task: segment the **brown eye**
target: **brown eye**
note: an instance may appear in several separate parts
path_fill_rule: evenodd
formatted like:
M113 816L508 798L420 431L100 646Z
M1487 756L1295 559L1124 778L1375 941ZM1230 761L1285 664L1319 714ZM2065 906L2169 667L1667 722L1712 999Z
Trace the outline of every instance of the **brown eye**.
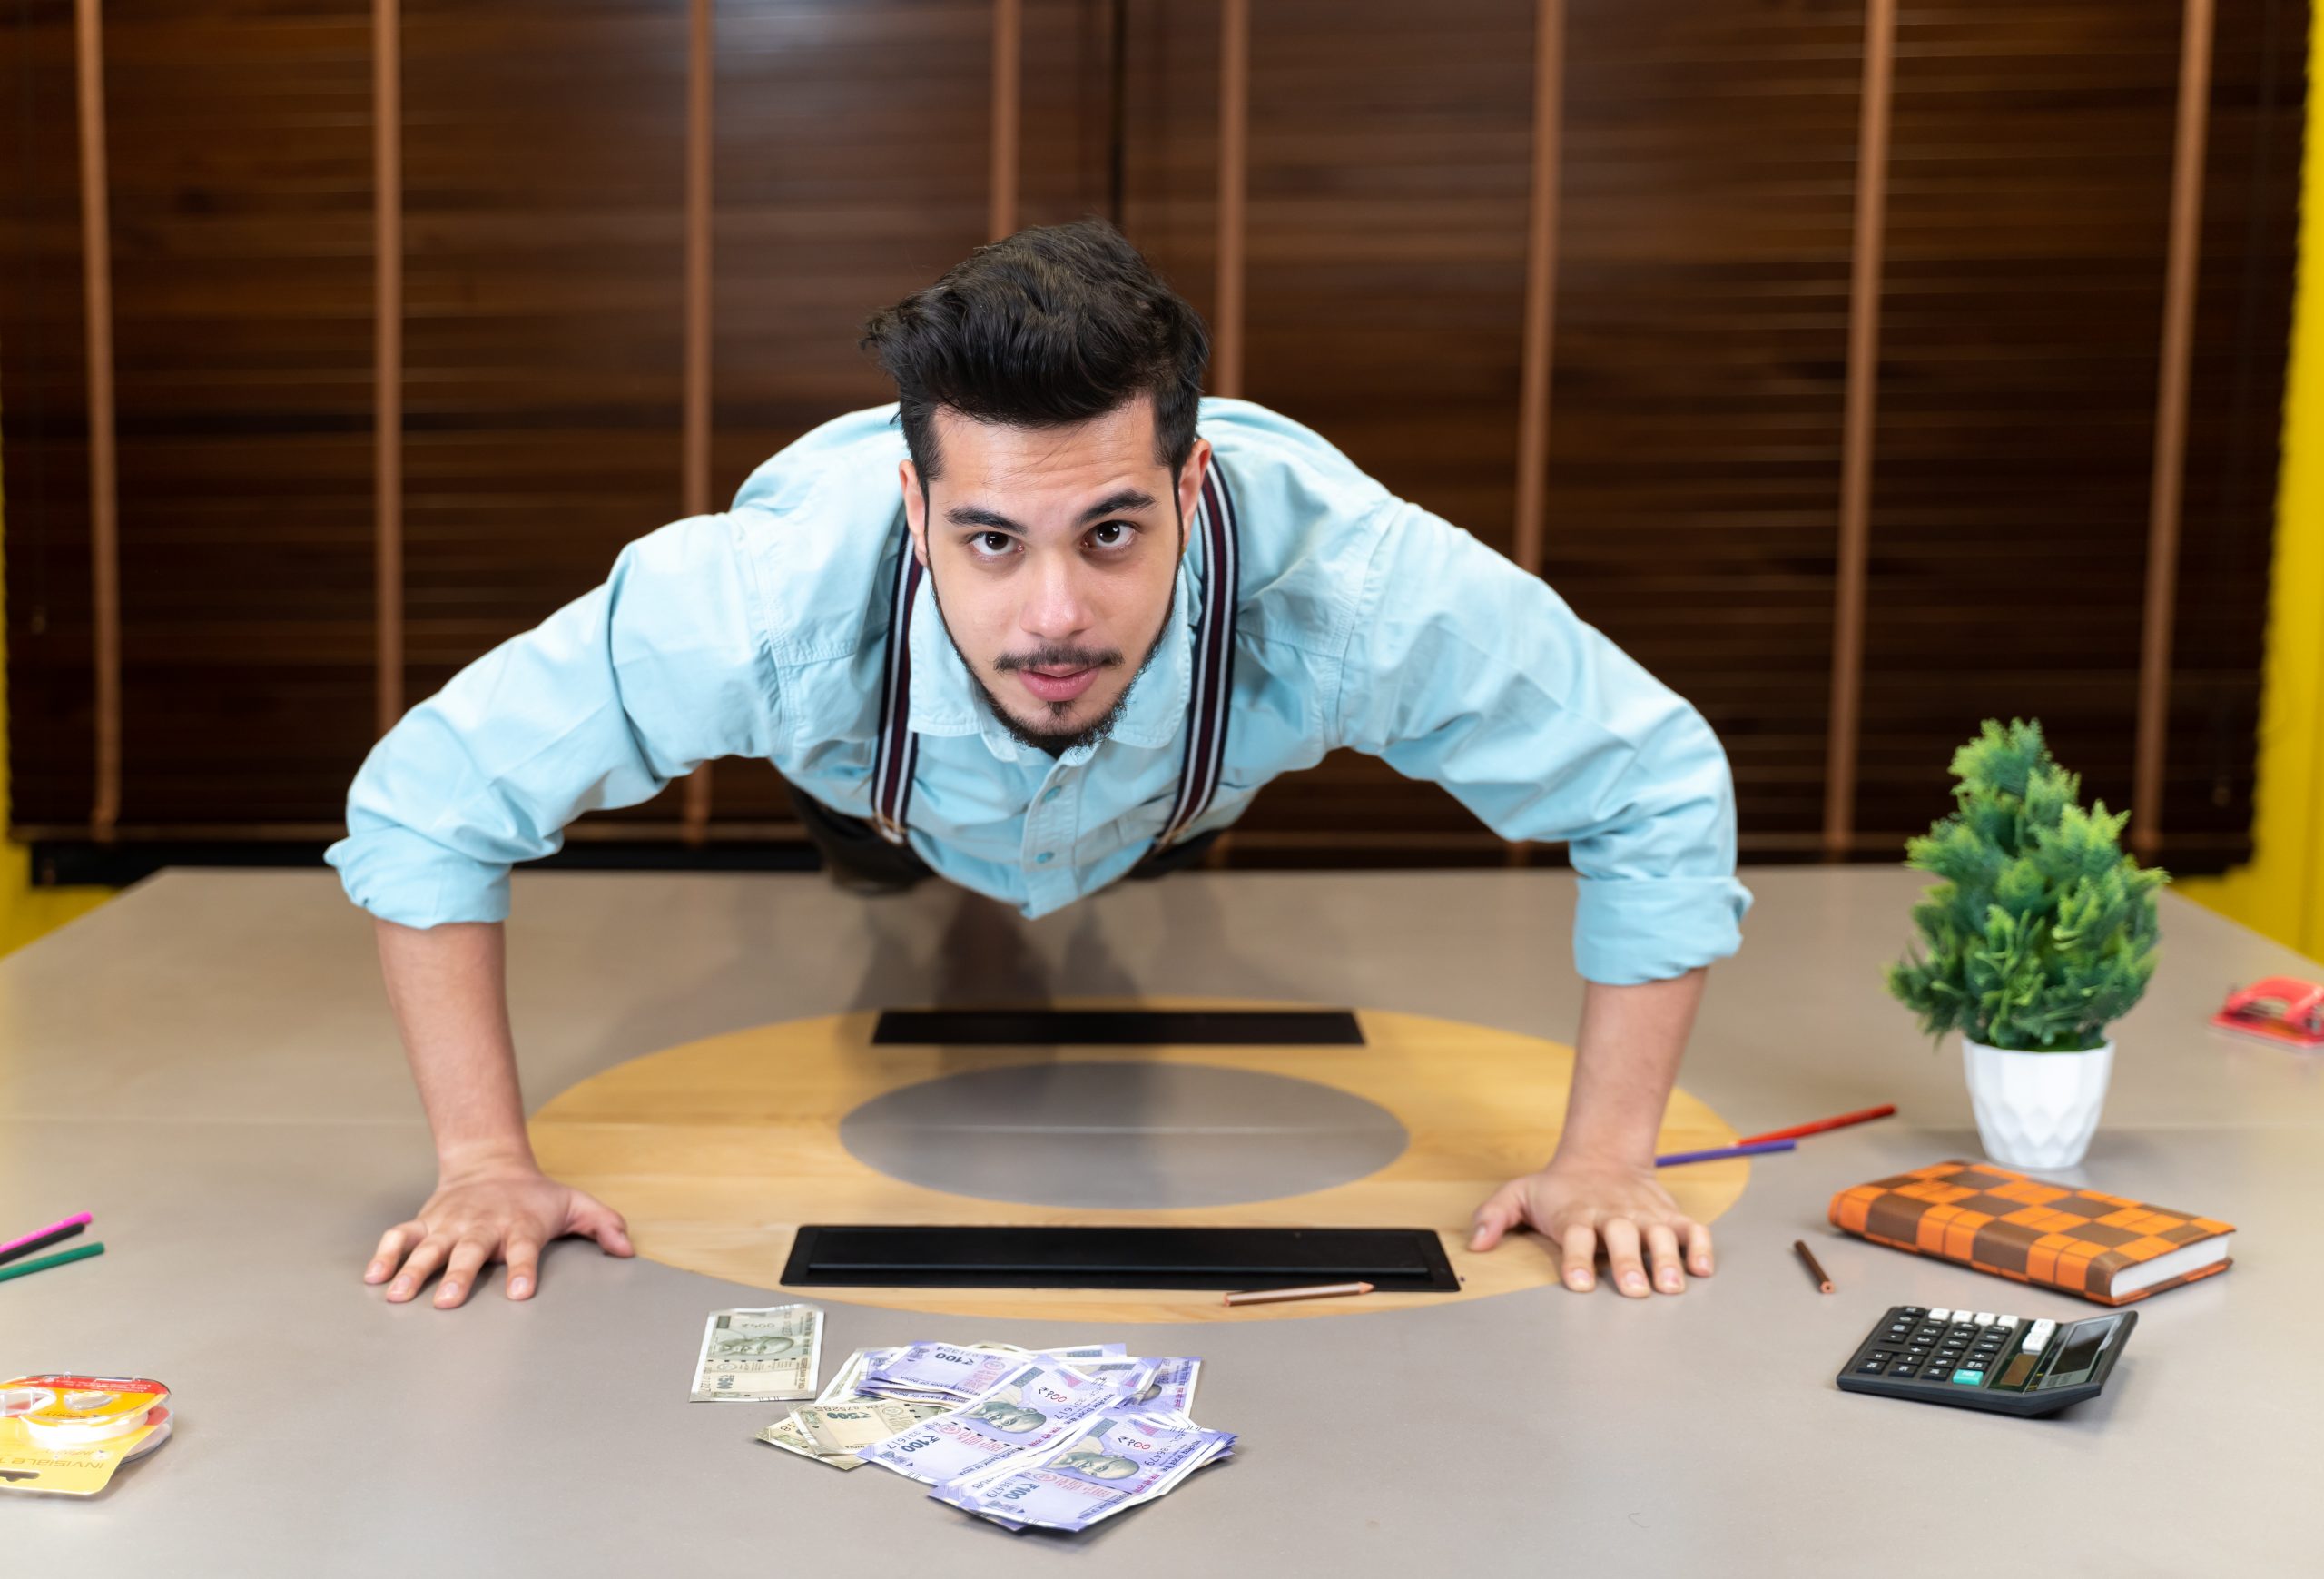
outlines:
M1012 540L1007 534L997 531L989 531L979 534L970 540L972 546L984 554L994 557L1004 554L1009 550Z
M1099 547L1111 548L1122 546L1129 541L1136 528L1128 522L1106 522L1092 529L1091 538Z

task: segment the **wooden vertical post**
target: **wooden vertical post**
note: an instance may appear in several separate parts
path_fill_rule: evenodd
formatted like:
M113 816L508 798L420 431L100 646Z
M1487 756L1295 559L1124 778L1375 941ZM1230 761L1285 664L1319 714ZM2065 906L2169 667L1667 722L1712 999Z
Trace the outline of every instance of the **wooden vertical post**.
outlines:
M113 348L101 0L75 0L75 33L88 425L94 644L94 784L90 822L93 839L111 844L119 817L121 788L121 659Z
M710 513L712 397L711 372L712 342L713 228L712 152L714 144L714 0L690 0L688 112L685 161L685 259L682 476L683 509L689 517ZM688 845L701 845L706 839L714 794L712 765L704 763L688 776L683 793L682 837Z
M1241 398L1244 366L1249 52L1248 0L1221 0L1221 21L1217 195L1216 276L1211 387L1216 395Z
M375 245L374 489L375 582L375 725L383 735L403 713L405 646L403 578L401 401L403 299L400 152L399 0L373 0L373 143Z
M1560 180L1564 0L1537 0L1531 183L1524 319L1521 342L1520 432L1513 558L1521 567L1538 576L1542 565Z
M1536 0L1534 67L1524 312L1521 343L1519 444L1512 558L1529 574L1541 574L1544 552L1546 477L1551 383L1562 119L1564 0ZM1505 864L1521 868L1532 864L1533 847L1521 841L1505 844Z
M1021 0L993 0L993 48L991 73L990 204L988 228L990 240L1000 240L1018 229L1018 183L1021 54Z
M1867 0L1861 96L1845 406L1823 844L1827 859L1844 859L1853 846L1860 728L1864 625L1868 564L1870 489L1878 379L1879 326L1884 261L1886 185L1889 158L1896 16L1895 0Z
M1249 19L1247 0L1221 0L1219 101L1216 254L1216 262L1209 385L1214 396L1240 399L1243 395L1245 354L1249 87ZM1230 828L1216 840L1201 863L1206 869L1220 869L1226 865L1236 835Z
M2160 368L2134 762L2132 848L2150 858L2161 847L2178 557L2181 532L2186 417L2194 293L2198 277L2213 27L2213 0L2187 0L2184 5Z

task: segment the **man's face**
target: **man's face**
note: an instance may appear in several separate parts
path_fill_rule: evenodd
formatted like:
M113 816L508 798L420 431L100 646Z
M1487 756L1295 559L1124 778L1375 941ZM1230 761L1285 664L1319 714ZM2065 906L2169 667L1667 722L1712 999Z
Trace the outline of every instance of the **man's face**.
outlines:
M1017 739L1055 754L1103 736L1167 627L1187 518L1193 515L1210 454L1200 439L1176 482L1157 457L1151 401L1142 396L1113 412L1071 428L1039 429L981 423L940 408L933 418L941 473L929 484L925 505L917 469L909 459L900 469L908 522L948 634L998 717Z

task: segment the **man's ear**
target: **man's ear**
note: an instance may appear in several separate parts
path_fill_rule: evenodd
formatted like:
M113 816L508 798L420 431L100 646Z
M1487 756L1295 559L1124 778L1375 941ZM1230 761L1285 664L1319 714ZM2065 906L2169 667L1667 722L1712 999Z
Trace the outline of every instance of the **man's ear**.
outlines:
M1192 521L1196 517L1213 449L1206 439L1197 439L1179 476L1177 485L1179 518L1183 521ZM1182 533L1181 548L1182 558L1192 536L1191 531Z
M914 463L907 459L900 463L900 479L909 530L913 540L915 554L921 565L925 567L929 561L927 539L926 498L922 491Z

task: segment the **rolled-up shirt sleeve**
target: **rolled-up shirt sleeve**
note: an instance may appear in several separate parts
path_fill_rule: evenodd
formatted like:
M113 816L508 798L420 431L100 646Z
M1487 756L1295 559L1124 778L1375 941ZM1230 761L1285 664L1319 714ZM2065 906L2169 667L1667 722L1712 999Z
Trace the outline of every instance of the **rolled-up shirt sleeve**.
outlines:
M778 703L753 587L732 516L685 518L627 545L605 583L467 666L437 695L413 707L371 750L349 792L347 835L325 853L352 901L373 914L413 927L507 918L509 865L558 850L566 825L587 810L639 804L704 761L727 755L773 755Z
M1591 982L1623 985L1669 978L1735 952L1751 895L1736 879L1737 830L1731 773L1718 740L1700 714L1576 615L1546 584L1441 518L1401 500L1380 512L1381 537L1353 617L1336 709L1341 743L1381 756L1403 775L1441 783L1502 838L1566 842L1580 883L1573 947L1578 972Z

